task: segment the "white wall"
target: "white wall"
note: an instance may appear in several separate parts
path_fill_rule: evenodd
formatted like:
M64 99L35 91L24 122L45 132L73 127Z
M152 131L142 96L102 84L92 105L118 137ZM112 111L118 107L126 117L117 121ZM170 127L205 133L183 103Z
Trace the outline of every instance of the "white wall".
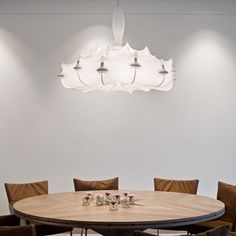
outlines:
M177 80L173 90L167 93L153 91L148 93L137 92L132 95L120 92L109 93L99 92L84 94L77 91L69 91L62 87L56 76L62 61L73 61L79 53L94 48L98 43L102 46L112 45L111 18L114 2L107 0L69 0L33 1L21 0L17 1L9 0L0 2L0 180L0 214L7 213L7 203L3 182L25 182L49 179L51 192L64 191L73 191L72 177L77 177L85 179L101 179L119 175L121 188L146 189L153 189L153 177L180 178L200 178L199 193L215 197L218 179L236 184L235 158L236 148L236 91L236 1L231 0L223 1L210 0L206 1L182 0L133 0L121 1L126 14L126 38L134 48L141 48L147 45L154 54L161 58L173 58L175 62Z

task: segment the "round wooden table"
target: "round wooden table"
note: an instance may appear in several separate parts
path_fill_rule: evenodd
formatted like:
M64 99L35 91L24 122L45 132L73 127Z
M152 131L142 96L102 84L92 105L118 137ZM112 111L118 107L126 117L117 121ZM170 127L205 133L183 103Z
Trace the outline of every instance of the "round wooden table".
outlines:
M41 223L53 225L79 227L94 229L104 235L131 235L132 231L136 229L157 228L173 227L187 225L215 219L224 214L224 204L217 200L207 197L196 195L169 192L147 191L128 191L135 194L135 204L128 208L123 208L119 206L118 211L110 211L109 205L97 206L93 203L89 206L82 206L82 198L86 192L77 192L59 193L46 195L42 195L25 199L14 204L14 208L15 214L26 220L32 220ZM126 191L109 191L112 193L123 193ZM104 193L104 191L94 191L94 193Z

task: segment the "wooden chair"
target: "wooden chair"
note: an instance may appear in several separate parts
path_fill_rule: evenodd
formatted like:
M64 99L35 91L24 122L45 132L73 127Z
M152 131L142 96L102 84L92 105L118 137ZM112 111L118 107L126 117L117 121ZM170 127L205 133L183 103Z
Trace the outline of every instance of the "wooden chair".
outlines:
M197 192L199 181L198 179L192 180L172 180L168 179L154 178L154 187L155 191L160 191L175 192L192 194L196 194Z
M20 226L20 219L17 217L13 215L3 215L5 216L0 216L0 236L36 236L34 225Z
M228 233L229 231L227 226L219 226L221 227L214 228L202 233L198 233L194 235L196 236L228 236Z
M189 232L195 233L200 232L221 226L225 226L229 227L230 231L236 232L236 186L222 182L218 181L218 186L217 199L221 201L225 204L225 211L224 215L219 218L215 220L205 222L189 226Z
M233 235L228 234L228 227L224 226L220 226L222 227L215 228L202 233L194 234L194 236L235 236ZM143 232L139 231L135 231L134 236L153 236L153 235Z
M48 194L48 181L40 181L42 182L26 183L16 183L18 184L12 183L5 183L5 187L9 204L9 206L11 214L14 214L13 205L15 203L20 200L30 197L36 196L39 195ZM51 226L32 222L35 225L36 235L39 236L56 234L68 232L72 235L72 228L68 227Z
M119 178L117 177L114 178L105 180L89 180L73 179L75 191L85 191L102 190L118 190L119 188ZM81 231L81 236L83 235L83 231L85 230L85 236L87 236L87 232L88 230L87 228L83 229L83 227Z
M154 178L154 190L157 191L176 192L181 193L192 194L196 194L197 192L199 181L198 179L190 180L174 180L170 179ZM169 230L184 231L188 231L188 227L182 226L184 227L178 227L172 228L174 227L162 228L163 229ZM159 235L159 229L157 229L157 235Z
M75 191L84 191L101 190L118 190L119 182L119 178L117 177L114 178L105 180L98 180L92 181L77 179L73 179Z

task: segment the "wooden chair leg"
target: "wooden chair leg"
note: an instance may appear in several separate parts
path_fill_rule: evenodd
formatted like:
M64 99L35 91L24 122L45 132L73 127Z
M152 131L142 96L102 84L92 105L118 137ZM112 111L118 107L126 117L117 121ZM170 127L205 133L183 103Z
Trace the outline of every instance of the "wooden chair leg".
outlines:
M81 228L81 236L83 236L83 232L84 228Z

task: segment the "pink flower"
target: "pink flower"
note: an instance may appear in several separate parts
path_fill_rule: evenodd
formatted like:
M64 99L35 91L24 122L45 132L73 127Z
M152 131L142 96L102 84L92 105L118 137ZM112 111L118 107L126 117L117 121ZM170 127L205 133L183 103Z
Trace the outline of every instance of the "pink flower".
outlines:
M90 196L89 197L93 195L93 192L86 192L86 195Z
M129 198L128 197L124 197L123 196L122 201L129 201Z
M110 203L114 206L117 202L117 201L112 200Z

